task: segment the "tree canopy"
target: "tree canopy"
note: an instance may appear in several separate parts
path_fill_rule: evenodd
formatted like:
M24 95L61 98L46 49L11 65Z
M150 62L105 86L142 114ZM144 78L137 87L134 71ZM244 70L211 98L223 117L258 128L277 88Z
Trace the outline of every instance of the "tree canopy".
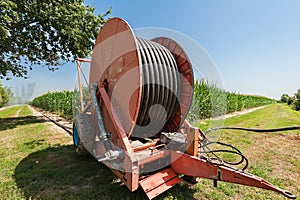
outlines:
M294 103L295 107L295 110L300 111L300 89L298 89L298 90L295 94L295 99Z
M289 98L290 98L288 94L282 94L281 99L280 98L281 102L286 103L288 102Z
M78 57L85 57L91 52L96 37L100 28L105 22L107 15L111 12L111 8L104 14L96 16L94 13L94 8L84 4L84 0L0 0L0 78L11 78L11 76L22 77L26 77L27 71L32 69L33 65L41 65L46 66L53 71L57 66L70 61L74 61Z
M281 102L286 103L291 106L294 110L299 111L300 111L300 89L298 89L298 91L293 95L295 96L288 96L288 94L283 94L281 97Z

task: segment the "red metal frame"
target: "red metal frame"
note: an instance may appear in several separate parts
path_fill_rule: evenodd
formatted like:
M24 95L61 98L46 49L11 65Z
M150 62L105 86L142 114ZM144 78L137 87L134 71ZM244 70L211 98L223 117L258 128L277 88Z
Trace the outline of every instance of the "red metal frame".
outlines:
M104 104L108 112L112 122L116 130L120 143L121 141L121 146L126 152L130 153L134 152L133 151L129 142L129 140L126 133L119 120L117 115L112 107L112 104L108 95L104 87L99 87L99 91Z
M211 179L215 181L221 181L228 182L261 188L274 191L292 199L296 197L292 194L275 186L261 178L246 172L233 168L227 166L223 166L211 163L204 159L199 158L198 156L199 141L203 141L205 136L199 128L193 126L186 120L184 121L183 126L178 131L182 132L186 137L186 151L182 152L171 150L164 145L162 149L158 147L162 146L158 137L151 142L149 142L137 147L132 147L131 142L118 117L113 107L109 96L105 88L105 84L98 87L98 98L100 103L101 111L107 114L106 118L109 118L110 126L110 131L112 134L112 143L113 143L125 151L125 157L123 160L123 165L124 171L120 171L110 168L111 171L127 186L130 191L136 191L140 185L142 187L149 199L151 199L155 197L182 181L179 175L186 175L195 178L197 177ZM159 160L165 158L169 158L168 167L156 173L152 174L151 173L146 177L140 174L140 169L143 169L145 164ZM145 150L151 150L152 154L140 159L136 159L136 153ZM99 153L103 155L106 150L102 147L102 142L97 142ZM80 68L80 62L90 62L89 60L81 59L76 59ZM92 104L88 104L83 110L84 113L89 110ZM109 167L108 163L105 163Z
M234 183L271 190L282 194L286 196L293 196L289 192L281 189L261 178L246 172L233 168L225 166L219 166L208 162L204 159L200 159L198 156L198 141L203 139L204 136L200 129L192 126L186 120L182 129L187 138L187 152L182 152L165 149L159 150L155 149L159 144L159 139L136 148L132 148L129 140L114 112L114 108L111 107L111 103L108 95L103 86L99 88L99 89L103 103L109 113L116 130L117 138L114 142L121 141L122 147L127 152L125 161L123 162L129 172L122 173L118 171L111 169L125 184L132 192L137 189L140 184L150 200L170 188L181 181L178 175L182 174L187 176L205 178L214 180ZM139 168L143 168L144 164L158 160L166 157L170 155L169 168L149 176L146 178L140 175L139 174ZM157 150L158 154L133 162L134 153L151 148Z
M178 174L174 172L171 168L168 168L166 169L156 173L153 175L143 179L140 182L140 184L143 189L147 195L149 199L151 199L157 196L163 192L169 189L178 183L182 182L181 181L181 180L178 176Z
M209 179L239 184L249 186L261 188L274 191L282 194L289 197L291 193L290 193L275 186L265 180L264 179L249 173L230 167L225 166L221 166L210 163L203 159L185 154L186 153L171 151L171 167L176 173L180 174L184 174L189 176Z

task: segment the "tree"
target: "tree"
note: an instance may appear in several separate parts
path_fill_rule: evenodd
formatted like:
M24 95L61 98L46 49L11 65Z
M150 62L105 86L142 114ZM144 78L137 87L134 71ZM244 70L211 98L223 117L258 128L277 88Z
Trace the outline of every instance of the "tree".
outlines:
M5 89L1 83L0 84L0 107L3 107L7 102L8 104L9 99L9 95L7 90Z
M287 103L288 105L292 105L295 100L295 98L296 97L293 96L289 97Z
M295 92L295 97L294 104L295 110L299 111L300 109L300 90L299 88L296 94Z
M42 65L47 66L50 70L55 70L58 66L70 61L74 61L76 57L86 57L91 51L100 27L106 22L105 18L111 11L111 7L105 14L96 16L94 13L94 8L83 4L85 0L0 0L0 78L10 79L12 75L18 77L26 77L27 71L32 69L33 65Z
M282 94L281 99L282 104L283 103L287 103L289 99L290 98L288 94Z

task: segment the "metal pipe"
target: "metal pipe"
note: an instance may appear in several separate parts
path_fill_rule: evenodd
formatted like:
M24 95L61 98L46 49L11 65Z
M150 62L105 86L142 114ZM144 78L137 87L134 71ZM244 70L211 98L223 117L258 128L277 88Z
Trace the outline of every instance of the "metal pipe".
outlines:
M148 143L144 145L136 147L132 150L135 152L137 152L148 148L156 146L158 143L158 141L153 141L155 142Z
M97 83L93 83L91 84L90 85L90 92L93 105L95 109L95 113L97 118L98 126L100 130L100 136L99 136L104 145L106 151L108 151L112 150L112 147L108 137L108 133L106 131L105 127L103 123L103 120L99 107L96 95Z

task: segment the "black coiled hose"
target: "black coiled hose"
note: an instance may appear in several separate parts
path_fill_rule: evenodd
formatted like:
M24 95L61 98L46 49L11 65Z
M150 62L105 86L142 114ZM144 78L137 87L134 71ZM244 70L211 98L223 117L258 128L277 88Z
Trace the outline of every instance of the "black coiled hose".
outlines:
M292 130L300 130L300 126L288 126L290 127L286 127L267 129L246 128L240 127L217 127L209 129L204 132L205 137L204 142L203 144L199 143L200 149L199 154L201 155L209 162L218 165L239 165L245 162L245 166L241 169L244 170L248 167L248 160L245 155L243 155L241 151L232 145L220 142L211 142L206 136L208 133L219 130L238 130L256 132L262 133L263 132L276 132ZM236 162L225 161L217 155L215 154L218 153L229 153L234 154L240 156L240 160ZM225 149L218 149L210 150L209 145L215 144L231 148L231 150ZM208 154L211 154L215 157L209 156L210 155ZM208 156L203 156L204 153Z
M142 63L142 77L143 83L142 92L141 107L138 114L136 125L138 125L133 132L133 136L142 138L154 136L161 131L167 121L168 122L173 117L178 109L179 104L178 99L180 99L180 79L177 65L175 59L169 50L156 42L150 41L137 37L137 41ZM165 109L158 109L154 111L155 115L155 118L150 119L150 110L153 105L160 105ZM177 130L167 130L171 132Z

